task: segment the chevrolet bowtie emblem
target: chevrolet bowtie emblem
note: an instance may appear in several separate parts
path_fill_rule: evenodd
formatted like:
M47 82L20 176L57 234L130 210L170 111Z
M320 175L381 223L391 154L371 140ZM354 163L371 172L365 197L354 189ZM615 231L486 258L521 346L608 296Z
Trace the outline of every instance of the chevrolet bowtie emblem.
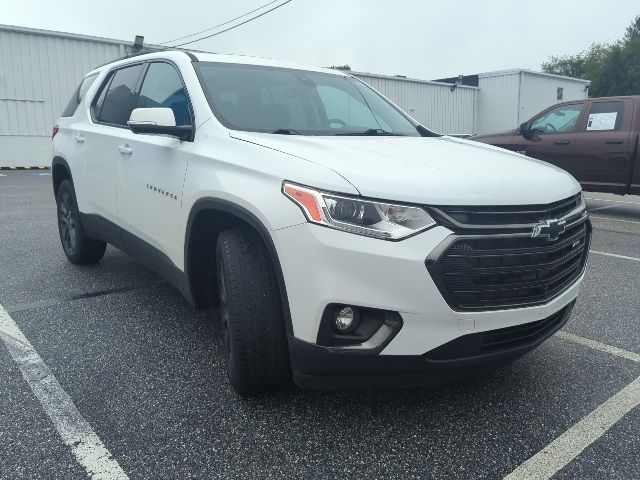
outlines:
M533 226L532 238L542 237L546 238L550 241L557 240L562 233L566 230L566 220L558 220L554 219L550 220L547 220Z

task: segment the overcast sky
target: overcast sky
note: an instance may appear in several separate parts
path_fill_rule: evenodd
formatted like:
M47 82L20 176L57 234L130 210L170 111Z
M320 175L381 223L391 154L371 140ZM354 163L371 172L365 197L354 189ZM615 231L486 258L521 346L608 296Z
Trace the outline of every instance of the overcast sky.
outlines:
M382 0L294 0L287 5L232 31L192 45L194 49L272 57L325 66L348 63L354 70L394 75L399 74L425 79L521 67L539 69L542 62L552 55L581 52L593 42L614 41L622 37L626 28L640 12L640 2L636 0L554 0L516 1L498 0L472 1ZM210 27L265 4L268 0L203 1L189 0L134 1L130 0L84 1L56 0L1 0L0 23L129 40L137 34L143 34L147 42L160 42Z

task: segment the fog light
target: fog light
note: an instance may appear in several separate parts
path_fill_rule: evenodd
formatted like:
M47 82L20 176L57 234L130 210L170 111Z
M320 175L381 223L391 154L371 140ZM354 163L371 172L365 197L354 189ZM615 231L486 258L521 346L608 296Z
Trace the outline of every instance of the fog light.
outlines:
M347 333L351 332L357 328L359 321L359 314L358 310L348 306L342 308L338 310L335 316L335 327L338 332L343 333Z

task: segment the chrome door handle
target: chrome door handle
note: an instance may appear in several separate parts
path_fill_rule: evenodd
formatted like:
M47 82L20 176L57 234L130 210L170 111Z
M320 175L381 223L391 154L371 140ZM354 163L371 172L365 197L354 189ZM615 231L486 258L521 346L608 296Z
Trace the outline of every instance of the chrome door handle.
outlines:
M79 135L76 135L75 138L76 142L79 143L83 143L85 142L85 138Z
M125 146L120 145L118 148L119 152L124 155L131 155L132 153L132 149L125 145Z

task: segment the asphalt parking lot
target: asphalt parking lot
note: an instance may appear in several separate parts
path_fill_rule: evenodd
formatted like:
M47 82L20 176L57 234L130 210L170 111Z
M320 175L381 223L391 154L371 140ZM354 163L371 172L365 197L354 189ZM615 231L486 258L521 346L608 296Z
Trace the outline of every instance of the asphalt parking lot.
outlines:
M461 382L423 389L332 392L303 391L294 387L272 396L241 398L228 386L223 371L223 347L215 310L194 311L177 292L144 267L110 246L100 264L81 267L68 264L59 243L50 178L45 171L0 171L0 304L51 372L45 380L55 380L124 473L132 478L502 478L514 471L510 478L638 479L640 470L640 410L638 406L640 369L640 197L586 193L595 229L585 283L572 317L561 332L510 367ZM19 340L1 331L4 342L0 344L0 479L89 478L49 416L55 405L45 405L26 381L8 346ZM559 457L564 459L559 472L547 466Z

